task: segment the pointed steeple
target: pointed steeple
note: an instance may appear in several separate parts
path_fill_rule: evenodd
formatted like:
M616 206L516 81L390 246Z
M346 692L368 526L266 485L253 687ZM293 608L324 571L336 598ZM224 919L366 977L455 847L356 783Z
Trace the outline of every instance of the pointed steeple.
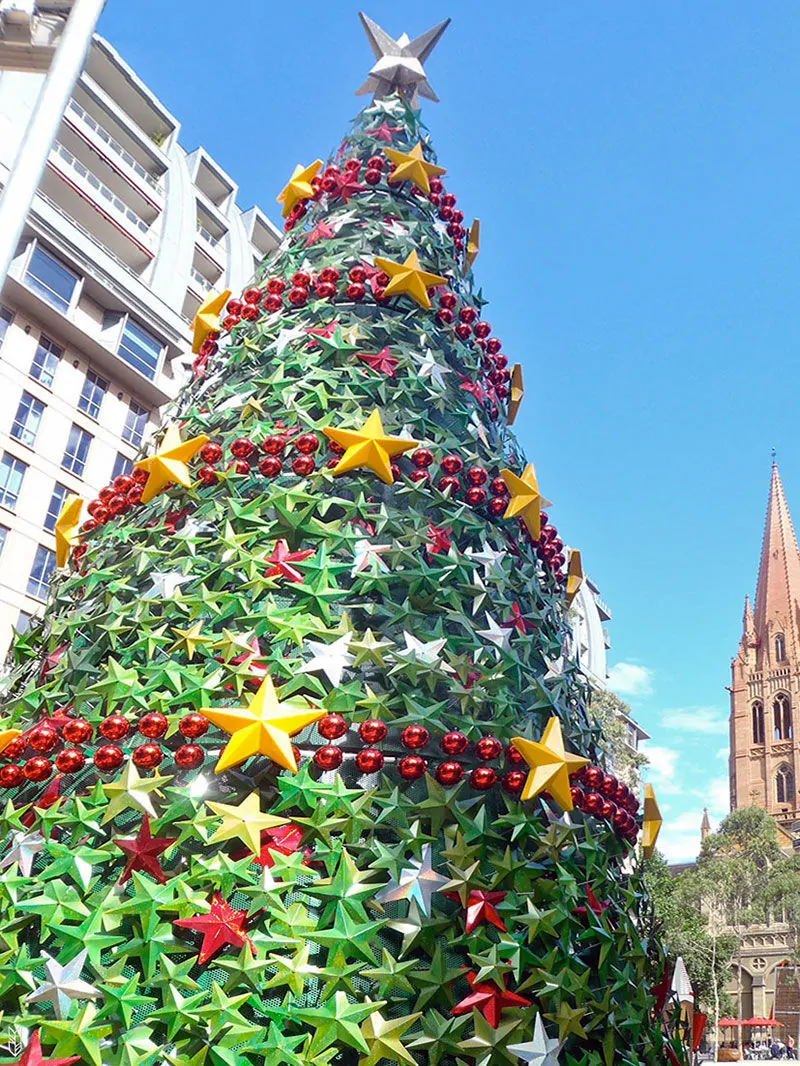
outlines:
M761 647L762 667L768 662L773 665L786 658L773 646L775 636L783 634L785 648L800 653L800 554L777 466L773 460L770 488L753 616L755 635Z
M701 842L705 841L710 834L711 830L711 827L707 808L704 807L700 831L701 837Z

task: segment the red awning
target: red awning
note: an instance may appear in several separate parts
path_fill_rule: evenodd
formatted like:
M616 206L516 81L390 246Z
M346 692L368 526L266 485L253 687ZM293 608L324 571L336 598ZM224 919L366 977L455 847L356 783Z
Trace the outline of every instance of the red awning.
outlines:
M774 1019L754 1017L741 1022L743 1026L754 1027L774 1027L779 1026L783 1027L784 1023L779 1022Z

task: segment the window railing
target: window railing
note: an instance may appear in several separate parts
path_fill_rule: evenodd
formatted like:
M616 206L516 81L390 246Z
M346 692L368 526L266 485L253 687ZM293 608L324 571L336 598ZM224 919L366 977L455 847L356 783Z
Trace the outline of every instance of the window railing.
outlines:
M199 288L204 292L211 292L214 287L213 283L207 280L194 266L191 270L191 276Z
M220 242L219 238L216 238L198 219L197 224L197 231L209 245L215 248L219 246Z
M36 194L55 211L75 227L88 239L116 262L120 266L131 275L139 277L133 269L84 225L39 188Z
M102 140L143 180L159 194L163 193L162 183L151 174L101 125L82 107L74 100L70 100L69 109L75 114Z
M51 152L56 155L66 163L94 189L104 201L139 231L144 235L149 235L150 227L89 169L59 142L55 141Z

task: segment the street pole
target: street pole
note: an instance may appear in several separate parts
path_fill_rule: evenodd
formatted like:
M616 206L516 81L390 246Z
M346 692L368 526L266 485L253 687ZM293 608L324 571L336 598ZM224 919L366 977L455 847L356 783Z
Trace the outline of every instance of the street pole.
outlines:
M105 4L105 0L75 0L57 46L0 198L0 291L4 284L29 212L45 168L65 110L84 65L96 24Z

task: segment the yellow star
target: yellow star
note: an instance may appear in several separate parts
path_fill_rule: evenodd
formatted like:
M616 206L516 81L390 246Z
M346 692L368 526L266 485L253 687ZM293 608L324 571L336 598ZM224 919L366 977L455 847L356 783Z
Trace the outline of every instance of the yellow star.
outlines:
M517 363L511 368L510 391L507 414L507 425L510 426L514 423L522 401L524 393L522 370L521 364Z
M569 607L575 598L583 582L584 578L580 551L573 549L569 551L567 570L567 578L565 592L566 605Z
M551 504L540 495L533 464L527 464L521 477L506 469L500 470L500 475L509 491L511 497L503 518L521 517L532 537L538 540L541 530L540 511Z
M648 859L652 857L663 820L661 814L652 785L647 782L644 786L644 802L641 844L644 858Z
M214 724L232 736L215 766L215 773L220 773L254 755L261 754L267 756L280 766L297 773L297 765L290 738L326 714L324 710L311 709L308 705L292 701L280 702L271 677L267 675L249 704L242 708L201 708L200 712Z
M369 1048L369 1053L359 1059L358 1066L375 1066L385 1059L393 1062L404 1063L414 1066L416 1060L403 1046L399 1038L422 1016L420 1012L414 1013L404 1017L389 1019L383 1017L376 1003L376 1010L361 1024L361 1033Z
M480 219L475 219L472 223L469 232L467 241L465 257L469 266L472 266L479 253L480 241Z
M424 160L422 143L420 142L408 153L390 149L385 149L385 155L397 165L390 178L390 182L399 182L409 180L426 194L430 194L430 187L429 178L438 176L446 173L446 169Z
M184 442L181 441L180 432L177 426L172 425L167 428L159 449L154 455L133 464L137 468L145 470L149 474L142 496L142 502L147 504L162 488L175 481L185 487L190 486L192 480L186 463L209 439L206 435L200 435Z
M402 264L375 256L374 265L390 277L390 281L385 289L386 297L406 293L420 306L430 309L431 303L426 288L446 283L446 278L424 271L420 267L417 251L413 250Z
M172 779L168 776L160 776L157 771L152 778L141 778L134 763L130 761L126 765L122 774L116 781L101 785L102 790L108 800L108 804L103 820L103 824L112 819L119 813L130 808L138 810L154 818L157 816L149 793L157 797L162 796L159 787Z
M261 830L287 824L287 820L262 812L260 808L260 796L257 790L247 796L238 806L207 801L206 806L223 819L222 825L214 831L208 842L210 844L232 839L239 839L248 846L254 855L259 855L261 846Z
M327 437L346 449L344 454L333 470L334 475L339 475L354 469L367 468L373 471L385 484L393 484L390 459L418 446L418 442L404 438L385 436L379 410L375 409L359 431L346 430L329 427L324 427L323 432Z
M354 640L350 643L348 650L356 655L352 667L356 668L365 662L381 666L385 664L384 651L393 645L393 641L380 639L380 634L377 639L369 627L360 639Z
M70 548L79 541L78 532L83 501L78 495L69 494L57 519L54 528L56 547L56 563L59 568L65 566L68 560Z
M203 623L198 621L188 629L181 629L177 627L172 627L172 632L176 634L178 639L173 646L172 650L180 650L185 651L190 660L193 658L197 646L202 645L215 643L215 638L202 635L202 629Z
M211 294L201 303L191 324L193 334L192 353L197 354L206 337L212 332L218 332L220 328L220 313L231 295L231 290L225 290L220 294Z
M322 161L318 159L310 165L304 168L299 163L295 168L291 178L277 198L277 202L283 204L282 217L287 217L298 202L313 196L314 192L311 182L322 165Z
M539 743L519 736L512 738L512 742L531 769L520 797L524 801L534 797L544 791L548 791L564 811L571 811L573 807L570 790L569 774L588 764L589 760L566 752L564 746L559 719L555 716L550 718Z

